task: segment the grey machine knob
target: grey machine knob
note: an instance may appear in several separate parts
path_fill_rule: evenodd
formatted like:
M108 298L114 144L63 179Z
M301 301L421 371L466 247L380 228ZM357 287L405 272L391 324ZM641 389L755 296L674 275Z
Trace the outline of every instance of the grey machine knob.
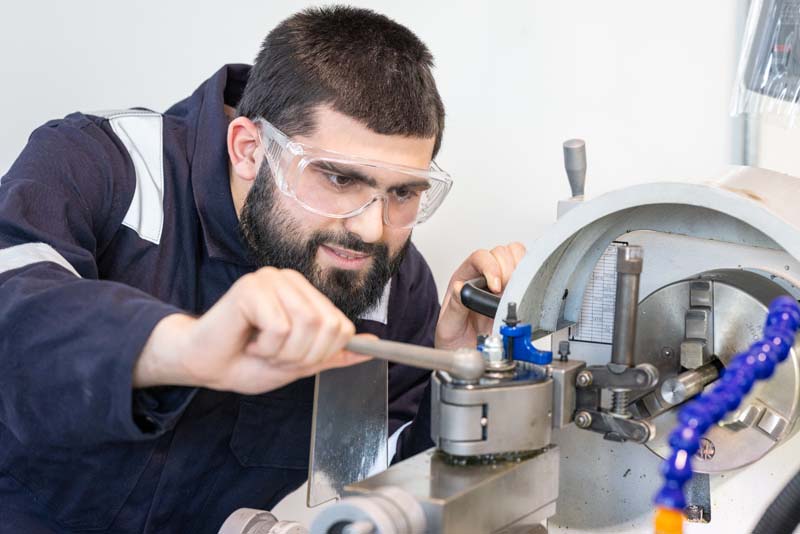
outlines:
M579 197L584 195L587 165L585 140L579 139L571 139L563 142L564 162L573 197Z

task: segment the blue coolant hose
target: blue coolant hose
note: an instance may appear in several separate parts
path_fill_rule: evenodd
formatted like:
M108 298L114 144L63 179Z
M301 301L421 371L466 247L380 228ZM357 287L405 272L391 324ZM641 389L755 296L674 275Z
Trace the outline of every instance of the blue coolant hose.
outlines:
M682 511L685 507L684 485L692 478L691 457L698 451L701 439L706 431L725 417L727 413L735 410L753 387L756 380L765 380L772 376L777 364L787 359L795 341L795 336L800 325L800 307L795 300L787 296L776 298L770 305L762 339L751 345L748 350L735 356L712 389L686 404L678 414L678 425L669 436L668 441L671 448L671 454L662 465L663 487L656 495L654 501L658 508Z

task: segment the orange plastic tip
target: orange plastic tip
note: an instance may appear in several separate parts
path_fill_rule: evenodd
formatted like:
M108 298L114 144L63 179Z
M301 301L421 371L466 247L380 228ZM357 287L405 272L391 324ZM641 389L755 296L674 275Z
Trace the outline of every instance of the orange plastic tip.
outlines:
M655 515L655 534L682 534L683 519L683 515L681 511L667 508L657 508Z

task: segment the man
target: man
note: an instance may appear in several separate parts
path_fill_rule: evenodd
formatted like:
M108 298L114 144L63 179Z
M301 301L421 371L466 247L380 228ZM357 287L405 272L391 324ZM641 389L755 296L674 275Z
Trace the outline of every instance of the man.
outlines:
M225 65L189 97L162 114L140 109L97 115L74 114L36 130L0 187L0 532L215 532L230 512L244 506L269 509L306 478L314 375L323 370L362 362L366 358L342 350L354 333L444 348L470 346L490 322L465 310L457 296L463 281L484 274L492 290L500 293L524 251L518 244L475 253L455 272L440 314L431 271L409 240L413 226L430 216L450 189L449 177L432 162L442 140L444 110L431 74L432 59L426 47L407 29L369 10L335 7L304 11L283 22L268 35L253 67ZM426 371L393 365L390 371L391 430L413 418L429 376ZM405 457L429 446L423 410L418 431L403 433L401 452Z

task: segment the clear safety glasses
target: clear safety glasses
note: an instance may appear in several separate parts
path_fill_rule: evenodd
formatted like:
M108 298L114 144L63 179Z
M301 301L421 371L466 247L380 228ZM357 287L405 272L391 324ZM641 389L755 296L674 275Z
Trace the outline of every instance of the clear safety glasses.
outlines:
M348 218L361 214L377 201L383 202L383 222L391 227L408 228L427 220L441 204L452 186L452 179L432 161L429 169L411 168L342 154L313 147L293 141L266 120L258 119L259 133L269 167L280 191L295 200L308 211L331 218Z

